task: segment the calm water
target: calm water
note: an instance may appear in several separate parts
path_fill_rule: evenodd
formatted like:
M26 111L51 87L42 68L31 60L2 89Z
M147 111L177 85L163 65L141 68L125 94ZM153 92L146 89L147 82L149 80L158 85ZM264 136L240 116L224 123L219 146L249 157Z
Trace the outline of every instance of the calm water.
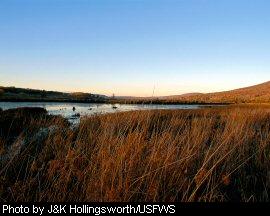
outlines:
M68 103L46 102L0 102L0 107L4 110L13 108L24 107L40 107L44 108L51 114L57 115L61 115L71 120L78 119L80 118L73 116L78 113L82 116L92 115L95 114L99 114L119 112L137 110L165 109L197 109L203 106L199 105L156 105L150 104L146 105L140 104L132 105L134 104L116 104L114 105L110 104L106 104L88 103L90 104L82 103ZM75 111L73 111L73 107L75 107ZM113 106L117 107L115 110Z

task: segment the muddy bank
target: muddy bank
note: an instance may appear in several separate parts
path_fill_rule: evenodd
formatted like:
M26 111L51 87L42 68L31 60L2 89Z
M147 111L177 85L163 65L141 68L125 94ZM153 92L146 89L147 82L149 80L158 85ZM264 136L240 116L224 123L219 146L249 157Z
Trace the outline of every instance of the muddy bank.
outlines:
M67 120L60 116L52 116L47 113L46 109L42 108L22 107L24 108L20 108L5 110L0 110L0 137L1 143L4 143L4 145L8 145L13 142L20 135L25 134L29 134L33 133L38 130L42 127L47 127L51 126L54 122L58 121L60 123L68 126L69 124Z

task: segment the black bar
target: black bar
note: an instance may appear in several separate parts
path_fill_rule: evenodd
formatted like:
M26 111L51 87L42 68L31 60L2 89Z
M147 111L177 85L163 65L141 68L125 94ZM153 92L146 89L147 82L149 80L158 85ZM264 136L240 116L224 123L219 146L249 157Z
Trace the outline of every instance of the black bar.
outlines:
M0 215L28 215L32 214L37 215L98 215L145 215L143 214L152 215L181 215L185 216L194 214L199 215L203 214L214 215L224 214L230 216L236 212L234 211L239 211L241 215L248 214L257 214L260 212L268 212L270 209L270 203L104 203L100 202L98 203L0 203Z

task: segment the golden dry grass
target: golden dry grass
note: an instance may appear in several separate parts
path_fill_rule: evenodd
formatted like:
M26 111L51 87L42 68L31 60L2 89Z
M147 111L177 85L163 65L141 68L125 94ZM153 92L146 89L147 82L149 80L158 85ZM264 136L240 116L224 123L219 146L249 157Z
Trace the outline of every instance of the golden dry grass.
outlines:
M44 139L37 141L27 138L29 144L17 156L12 158L6 163L1 162L0 179L0 196L3 201L186 201L269 201L270 177L270 106L212 108L199 110L151 111L138 111L103 115L84 118L78 128L73 130L58 122L50 122L59 127L48 134ZM27 133L26 128L14 142L34 135Z

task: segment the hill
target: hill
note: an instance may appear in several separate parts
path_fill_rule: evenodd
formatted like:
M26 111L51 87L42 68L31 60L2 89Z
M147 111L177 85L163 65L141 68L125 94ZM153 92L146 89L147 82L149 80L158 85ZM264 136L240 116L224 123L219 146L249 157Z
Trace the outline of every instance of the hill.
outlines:
M228 91L209 93L189 93L180 95L176 95L155 97L117 97L113 102L124 103L143 103L148 104L146 103L161 104L228 104L251 103L270 103L270 81L264 83L252 86Z
M170 99L174 99L186 97L195 96L203 95L203 93L199 93L195 92L197 93L187 93L179 95L174 95L164 96L158 97L156 98L168 100Z
M0 87L0 101L40 101L63 102L99 102L135 104L147 103L160 104L228 104L251 103L270 103L270 81L264 83L252 86L228 91L209 93L189 93L180 95L176 95L156 97L132 97L126 96L108 97L104 95L95 94L79 92L67 93L54 91L50 91L31 89L20 88L10 87Z
M177 97L171 98L171 100L182 101L203 103L269 103L270 101L270 82L266 82L264 83L248 87L232 90L228 91L211 93L202 94L188 95L181 95Z
M105 102L107 99L107 97L103 95L94 94L88 93L76 92L72 93L68 93L53 91L49 91L33 89L20 88L10 87L0 87L0 101L24 101L35 102L40 101L61 102Z

